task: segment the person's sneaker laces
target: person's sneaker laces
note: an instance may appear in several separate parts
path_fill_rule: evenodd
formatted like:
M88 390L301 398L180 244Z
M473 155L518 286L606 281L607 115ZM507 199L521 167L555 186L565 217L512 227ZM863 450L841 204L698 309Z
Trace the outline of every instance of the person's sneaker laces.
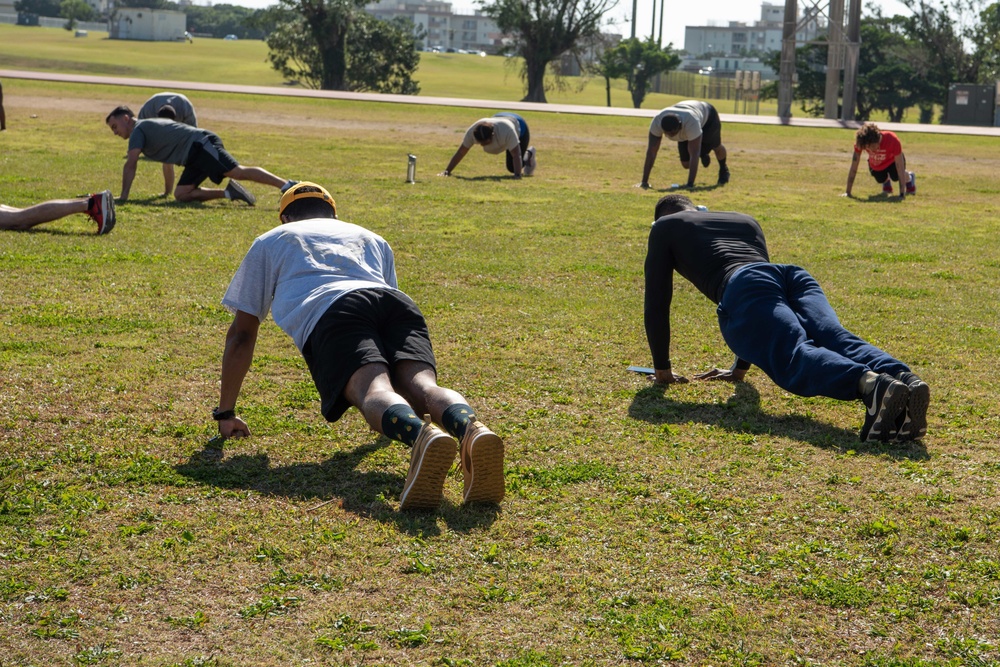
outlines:
M859 435L861 441L876 441L887 442L897 437L897 418L904 414L909 400L909 390L906 384L883 372L877 378L871 390L861 397L866 409L865 419Z
M912 372L899 372L895 378L907 385L909 392L908 402L903 415L897 419L897 434L896 439L900 441L915 440L922 438L926 433L927 427L926 414L929 407L930 393L929 385Z
M400 498L400 510L433 510L439 506L443 498L444 482L454 460L457 449L457 442L452 437L431 422L429 415L424 415L424 424L412 448L410 466Z
M710 166L711 162L711 155L709 154L705 154L701 156L701 163L703 167L707 167Z
M906 191L908 195L916 194L916 179L915 172L909 172L909 180L906 186Z
M255 205L256 199L254 195L244 188L241 184L234 180L230 179L225 189L225 191L230 199L236 201L242 201L251 206Z
M890 179L886 178L888 179L883 183L883 187L882 189L883 193L891 195L893 191L892 183Z
M504 496L504 475L503 471L504 449L502 439L480 422L476 421L468 426L460 446L461 464L464 482L463 501L467 503L476 502L500 503Z
M535 148L532 146L526 150L525 154L527 159L525 164L523 166L523 174L527 176L532 176L537 166L536 152Z
M88 208L86 212L97 224L97 235L107 234L114 228L116 221L116 216L114 206L114 199L109 189L101 192L89 195Z
M726 185L730 180L730 172L727 166L720 169L718 179L718 185Z

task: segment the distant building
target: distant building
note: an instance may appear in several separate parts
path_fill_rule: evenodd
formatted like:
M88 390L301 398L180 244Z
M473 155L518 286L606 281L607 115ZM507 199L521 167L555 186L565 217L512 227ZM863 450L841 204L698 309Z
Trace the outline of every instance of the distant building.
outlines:
M783 35L784 5L764 2L761 6L761 19L751 25L744 22L731 21L725 26L686 26L684 48L689 54L700 57L710 54L721 54L725 56L735 56L780 51ZM800 28L796 34L797 41L803 42L812 41L827 30L827 22L816 7L808 7L797 16Z
M110 21L109 39L117 39L151 41L176 41L185 39L186 25L186 16L183 12L168 10L155 10L147 8L118 8L114 13Z
M391 20L398 17L408 18L424 36L418 42L418 46L425 50L436 48L445 51L449 49L466 51L496 53L502 46L503 35L493 20L478 10L471 14L454 13L450 2L431 0L423 2L407 0L380 0L366 6L365 11L382 20Z

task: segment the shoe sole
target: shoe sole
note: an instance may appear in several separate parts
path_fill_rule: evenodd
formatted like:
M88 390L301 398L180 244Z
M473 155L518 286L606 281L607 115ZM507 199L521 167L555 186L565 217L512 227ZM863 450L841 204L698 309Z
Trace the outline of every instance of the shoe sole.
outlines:
M877 418L872 425L864 441L869 442L874 441L889 442L898 435L891 427L882 432L882 427L888 425L895 426L896 420L906 408L909 400L909 391L906 385L900 386L890 386L882 400Z
M481 435L473 440L469 447L467 458L469 470L463 469L466 481L463 497L465 503L481 502L498 503L503 499L505 492L505 483L503 470L504 448L502 441L496 434L489 432Z
M909 397L907 407L907 411L909 419L909 428L907 433L900 432L899 439L916 440L925 436L927 429L926 413L929 407L930 395L929 385L922 381L909 386Z
M116 217L114 199L110 192L106 192L102 193L102 204L106 204L103 211L104 219L103 227L98 232L99 236L109 233L114 227L116 223Z
M446 437L438 437L427 446L420 459L412 464L417 467L412 476L408 475L409 482L401 495L400 510L432 510L439 507L443 499L444 482L455 458L457 446L453 439Z
M255 206L256 199L254 195L247 190L240 184L234 181L230 180L229 187L238 197L239 200L244 202L251 206Z

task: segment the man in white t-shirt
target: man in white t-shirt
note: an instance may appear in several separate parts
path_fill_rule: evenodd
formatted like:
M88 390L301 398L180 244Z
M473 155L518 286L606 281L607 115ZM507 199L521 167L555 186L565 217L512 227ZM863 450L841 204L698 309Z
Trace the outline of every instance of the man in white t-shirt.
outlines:
M727 157L726 149L721 140L721 121L715 108L707 102L691 100L680 102L664 109L650 123L647 151L644 164L642 180L636 187L649 188L649 177L664 135L669 139L678 143L679 158L684 168L688 170L687 187L693 187L697 176L699 159L704 167L708 167L711 161L710 153L715 152L719 165L718 185L729 183L730 173L726 163Z
M467 129L462 142L441 176L449 176L473 146L477 144L483 147L484 151L490 154L506 153L506 168L517 179L523 174L530 177L535 171L537 164L535 148L530 145L530 132L526 122L522 117L511 112L500 112L489 118L480 119Z
M499 502L504 496L503 441L478 420L465 398L454 391L437 385L436 364L426 323L417 305L397 287L393 252L388 243L374 232L336 218L336 204L328 192L314 183L302 182L291 186L282 196L278 210L282 224L256 239L232 280L221 303L236 315L227 335L222 364L220 401L213 413L223 438L249 436L251 431L234 410L241 386L251 364L259 326L270 311L277 325L291 337L305 358L321 399L321 412L329 422L337 421L351 405L359 409L373 430L412 447L410 466L400 498L400 509L434 509L442 503L444 482L460 441L465 502Z

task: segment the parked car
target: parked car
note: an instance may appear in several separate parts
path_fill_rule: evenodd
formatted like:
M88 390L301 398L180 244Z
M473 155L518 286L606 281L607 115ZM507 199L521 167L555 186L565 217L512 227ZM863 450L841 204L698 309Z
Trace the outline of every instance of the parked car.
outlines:
M238 39L237 35L233 34L229 34L224 37L224 40L231 41L239 40Z

